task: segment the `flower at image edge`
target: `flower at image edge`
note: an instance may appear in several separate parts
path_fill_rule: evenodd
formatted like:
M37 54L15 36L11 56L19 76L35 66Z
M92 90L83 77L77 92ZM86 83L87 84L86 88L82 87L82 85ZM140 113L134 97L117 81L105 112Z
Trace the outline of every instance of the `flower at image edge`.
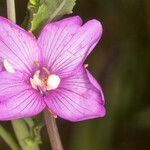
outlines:
M34 116L47 108L53 113L66 120L73 121L79 121L101 117L105 116L104 97L100 86L93 76L89 72L85 66L84 61L94 48L100 39L102 34L102 27L99 21L93 19L84 24L79 16L74 16L55 22L50 23L46 25L37 39L31 34L12 22L0 16L0 86L0 120L10 120Z

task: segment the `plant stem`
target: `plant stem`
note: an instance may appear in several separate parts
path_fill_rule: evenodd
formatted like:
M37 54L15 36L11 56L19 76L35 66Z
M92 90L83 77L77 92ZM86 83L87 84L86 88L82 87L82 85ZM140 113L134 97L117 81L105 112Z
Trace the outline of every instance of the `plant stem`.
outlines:
M23 150L28 149L26 148L27 144L25 142L25 138L29 137L30 136L29 133L28 129L25 122L23 121L25 120L14 120L11 122L15 133L19 143Z
M30 133L28 129L28 127L25 121L23 119L21 120L17 120L11 121L15 134L22 149L23 150L39 150L39 144L35 141L31 141L33 140L28 141L28 143L25 142L27 142L26 139L30 137ZM7 15L8 19L9 19L15 23L16 21L15 3L15 0L6 0L7 4ZM30 121L33 119L28 119L28 123L30 123L30 125L34 123ZM16 148L15 150L17 150ZM6 139L7 141L7 138Z
M46 109L45 108L44 115L45 120L48 133L52 149L53 150L63 150L63 149L60 138L58 130L56 123L56 119L50 114L50 112Z
M11 21L16 22L16 18L15 7L15 0L6 0L7 4L7 15L8 19L13 20Z
M9 146L12 150L20 150L20 147L19 146L13 138L10 133L5 130L1 124L0 127L0 135Z
M28 128L24 120L22 119L18 120L16 120L12 121L12 125L18 140L20 145L22 149L23 150L39 150L38 143L35 143L37 142L31 140L30 142L29 140L27 144L26 141L26 140L29 136L30 138L30 133Z

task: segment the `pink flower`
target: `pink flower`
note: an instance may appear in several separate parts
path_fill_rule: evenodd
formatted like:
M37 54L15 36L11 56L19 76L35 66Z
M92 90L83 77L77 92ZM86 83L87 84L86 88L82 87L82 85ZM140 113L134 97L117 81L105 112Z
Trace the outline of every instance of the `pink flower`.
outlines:
M84 65L84 61L91 52L98 42L102 34L102 27L99 21L95 20L91 20L82 26L82 20L77 15L76 17L72 17L46 25L37 40L34 36L10 21L4 18L0 17L0 64L1 68L0 77L0 120L10 120L32 116L37 114L47 107L52 112L62 118L71 121L78 121L105 116L104 99L103 93L99 85L92 75L89 72Z

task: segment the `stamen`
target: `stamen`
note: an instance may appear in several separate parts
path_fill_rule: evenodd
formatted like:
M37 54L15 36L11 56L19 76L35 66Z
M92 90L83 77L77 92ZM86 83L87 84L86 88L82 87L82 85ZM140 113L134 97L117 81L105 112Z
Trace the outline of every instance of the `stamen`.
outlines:
M34 75L33 78L35 84L39 86L41 86L41 80L39 78L40 70L37 70Z
M34 81L34 79L30 78L30 82L32 87L37 90L37 87Z
M57 88L59 86L60 82L60 77L54 74L49 74L51 73L47 70L48 69L44 67L42 68L46 75L46 76L42 74L40 74L40 70L38 70L34 73L33 78L30 78L30 83L33 88L39 91L42 95L45 94L46 91L53 90Z
M49 77L50 73L46 67L42 67L43 70Z
M40 79L39 78L40 70L37 70L34 74L33 78L30 78L30 80L31 86L35 89L39 89L37 87L42 85L42 83Z
M48 109L48 110L52 116L53 116L56 120L57 116L52 110Z
M15 71L11 64L9 63L7 59L4 59L3 63L6 70L7 71L10 73L15 73Z
M38 68L40 65L41 64L37 61L34 61L34 63Z
M86 69L89 65L88 64L84 64L84 66Z
M47 78L46 77L42 77L40 78L41 82L41 86L44 87L47 83Z

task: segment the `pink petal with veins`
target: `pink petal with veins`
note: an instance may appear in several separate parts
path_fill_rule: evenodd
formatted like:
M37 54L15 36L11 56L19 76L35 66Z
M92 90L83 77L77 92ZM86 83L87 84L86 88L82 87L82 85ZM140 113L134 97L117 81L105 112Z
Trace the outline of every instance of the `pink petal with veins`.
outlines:
M43 100L43 98L40 94L36 92L24 81L23 76L23 75L17 72L16 74L12 74L5 72L1 72L0 75L1 80L0 81L0 120L10 120L27 117L33 116L39 113L45 108L45 104Z
M60 117L67 120L72 121L80 121L94 118L103 117L105 114L104 101L103 97L102 92L101 90L96 88L89 80L86 70L84 68L77 72L78 73L73 76L68 77L63 79L61 84L59 88L55 91L52 91L49 95L49 96L45 98L45 101L49 108L56 114Z
M2 17L0 17L0 60L2 63L4 59L8 59L6 60L12 65L15 70L27 73L31 73L33 69L34 61L38 60L38 53L39 49L37 45L37 43L35 37L23 29L12 22Z
M66 76L76 69L80 68L80 66L82 66L84 61L93 49L101 37L102 33L102 27L99 21L93 19L82 25L82 22L80 17L76 16L75 17L71 17L63 20L46 25L38 39L38 44L41 46L44 64L48 67L51 71L61 75L62 76Z

